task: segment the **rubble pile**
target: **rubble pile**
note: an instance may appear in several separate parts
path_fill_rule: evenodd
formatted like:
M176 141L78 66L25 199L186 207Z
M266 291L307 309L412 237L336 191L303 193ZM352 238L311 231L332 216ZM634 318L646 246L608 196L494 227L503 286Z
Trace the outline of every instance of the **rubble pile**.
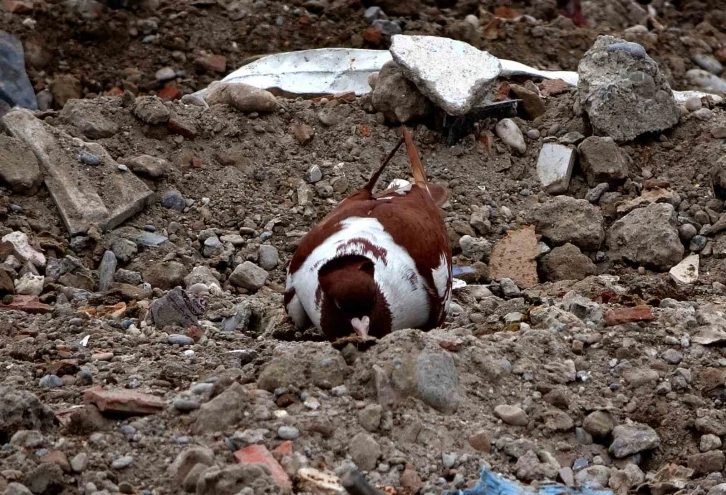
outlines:
M388 493L434 495L471 488L491 472L514 484L556 483L608 493L726 493L723 408L726 379L722 347L726 339L726 114L718 94L677 99L671 90L705 89L681 84L693 64L720 80L726 47L726 25L715 7L677 37L694 53L665 48L675 29L662 26L680 14L665 9L659 18L622 13L628 2L612 0L608 16L587 1L584 12L594 25L582 28L540 5L520 13L509 7L474 10L464 2L377 2L366 9L351 2L307 2L292 7L297 24L352 17L363 33L359 46L389 47L392 59L368 79L371 92L285 96L250 85L216 81L238 60L212 52L188 57L199 72L190 78L165 64L155 66L156 88L117 84L100 92L89 79L54 73L48 89L38 85L38 68L28 68L39 108L1 108L0 157L0 494L197 493L201 494L340 493L351 483L367 483ZM363 185L398 139L400 122L410 127L430 179L453 192L442 210L454 256L455 295L445 327L428 332L406 329L365 345L332 345L313 329L296 332L282 311L286 265L304 233L336 204ZM101 6L98 2L5 2L0 23L30 29L60 9L72 9L86 28L113 10L116 21L134 19L132 38L177 47L165 34L165 22L204 22L221 14L243 24L277 11L278 5L194 1L184 3L188 17L170 19L182 7L145 2ZM578 84L503 71L495 45L516 39L524 29L544 39L570 40L579 59L564 58L559 68L578 69ZM405 155L395 155L381 182L411 178ZM25 59L32 67L41 56L25 38ZM188 61L180 42L172 59ZM53 93L53 105L41 105L45 92ZM536 66L557 70L546 57ZM266 31L257 27L252 43Z

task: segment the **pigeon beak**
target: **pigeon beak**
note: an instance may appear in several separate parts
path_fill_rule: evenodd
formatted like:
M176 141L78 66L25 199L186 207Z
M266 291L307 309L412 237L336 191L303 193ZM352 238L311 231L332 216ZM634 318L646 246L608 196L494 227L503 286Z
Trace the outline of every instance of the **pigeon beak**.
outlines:
M364 316L360 319L356 318L351 319L351 324L356 334L361 337L364 338L368 336L370 321L369 316Z

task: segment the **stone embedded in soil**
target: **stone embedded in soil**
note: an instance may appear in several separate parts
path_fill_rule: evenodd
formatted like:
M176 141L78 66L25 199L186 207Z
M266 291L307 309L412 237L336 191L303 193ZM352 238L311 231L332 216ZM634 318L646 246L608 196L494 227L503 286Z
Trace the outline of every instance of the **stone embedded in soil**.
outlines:
M163 124L169 121L171 114L169 108L165 105L161 99L151 96L137 98L133 110L133 114L142 121L147 124L154 125Z
M683 284L693 284L699 279L699 272L700 256L696 253L685 258L675 266L670 269L669 276L675 282Z
M398 122L405 123L417 119L424 118L432 113L433 107L431 101L422 94L413 82L409 81L404 75L402 70L394 61L388 61L380 70L373 90L371 94L371 99L374 109L383 113L388 122Z
M689 456L687 460L687 464L689 468L693 469L696 476L703 475L708 475L712 473L721 473L726 465L726 456L723 452L714 450Z
M223 392L210 401L202 405L197 413L195 421L192 426L192 433L199 434L211 433L217 431L222 431L229 427L233 426L245 417L245 412L247 409L250 398L246 390L240 384L235 382Z
M25 195L32 195L36 193L43 180L38 161L31 148L23 142L8 136L0 135L0 183L7 185L13 192Z
M611 259L622 259L645 266L661 270L667 270L682 261L684 250L676 226L676 213L673 205L656 203L643 208L636 209L614 223L609 230L607 236L607 245L609 246Z
M580 158L580 163L588 183L591 187L601 183L610 183L625 180L628 176L629 171L628 166L628 161L625 155L612 138L604 137L590 136L583 141L578 147Z
M620 425L615 427L612 432L613 440L609 448L610 453L619 459L641 452L651 450L657 448L660 444L660 438L655 430L644 424L635 423Z
M99 267L99 291L104 292L108 291L113 283L117 265L117 260L113 251L106 251Z
M504 422L513 426L526 426L529 422L529 418L525 411L516 406L506 405L499 405L494 408L494 414Z
M495 127L495 131L497 135L507 146L521 154L526 152L527 147L521 130L514 120L507 118L498 121Z
M597 274L597 268L590 258L585 255L573 244L568 243L564 245L556 247L542 258L539 265L543 278L548 281L571 280L582 280L589 276Z
M444 38L429 36L415 36L393 35L390 50L393 58L399 65L408 79L414 82L421 92L450 115L459 116L467 114L484 96L494 83L501 70L501 64L497 58L462 42Z
M722 445L722 440L716 435L710 434L706 434L701 437L699 443L699 450L702 452L706 452L719 449Z
M380 446L373 437L366 433L359 433L351 439L348 447L348 451L353 461L360 470L365 471L371 471L375 469L382 452Z
M370 404L358 412L358 419L362 428L370 432L375 432L379 428L381 421L383 410L382 406L378 404Z
M64 490L65 486L64 477L61 467L56 464L50 463L41 463L26 472L23 479L23 483L33 494L50 495L60 493Z
M497 243L492 250L490 258L490 275L493 280L500 280L505 277L513 280L519 287L528 288L538 284L537 265L535 260L538 254L537 243L534 227L525 227L519 230L510 231L501 239Z
M269 276L269 272L249 261L245 261L245 262L237 266L230 276L230 282L235 285L251 291L256 291L263 287Z
M233 107L240 111L249 113L253 112L266 113L276 111L279 105L275 96L271 93L265 90L241 83L234 83L234 84L218 82L213 82L206 90L204 97L210 105L217 104L225 104Z
M109 389L93 388L85 391L84 396L84 401L90 404L94 404L101 412L126 414L131 415L142 415L159 413L165 409L165 401L156 396L129 389Z
M112 229L142 210L153 199L153 193L136 175L118 172L118 165L103 147L96 143L84 143L36 118L31 112L23 109L10 112L2 119L10 134L24 142L32 149L41 164L45 177L45 183L70 235L84 234L93 223L103 230ZM88 151L101 158L101 165L94 167L78 167L77 154L83 150Z
M573 148L555 143L545 143L542 147L538 159L536 167L538 176L543 189L550 194L557 194L564 193L568 190L575 160L575 152Z
M214 453L211 449L194 446L186 449L180 453L169 467L168 472L173 481L176 486L180 486L184 481L191 470L197 465L212 466L215 458Z
M167 173L171 166L169 162L162 158L155 157L148 155L139 155L123 160L122 163L128 166L130 170L137 174L152 178L157 178L164 177Z
M452 356L448 353L439 353L433 354L424 352L419 355L416 362L417 372L417 396L425 403L439 411L447 413L454 413L459 405L458 386L459 382L458 375Z
M204 314L206 307L203 301L188 293L180 287L176 287L152 303L149 312L151 321L159 328L163 328L169 326L179 326L186 328L198 324L198 318Z
M278 491L274 480L267 469L261 465L249 463L240 465L230 465L222 468L214 466L208 468L199 475L196 490L196 495L236 495L240 493L252 495L262 495L276 493L286 494L290 492Z
M612 137L616 142L629 141L644 133L663 131L675 125L680 117L680 111L666 78L655 61L648 56L642 46L610 36L600 36L580 61L578 68L579 77L578 88L579 97L592 125L598 134Z
M515 98L522 100L521 105L523 113L529 120L533 120L545 114L546 108L544 102L538 93L533 90L526 87L515 84L510 85L510 90Z
M250 445L235 452L235 457L240 464L257 464L265 466L270 473L278 488L284 492L288 493L292 491L292 483L289 477L283 468L264 445Z
M488 241L483 238L476 238L468 235L464 235L459 239L459 243L463 255L467 258L473 261L488 261L490 257L491 247Z
M603 217L599 208L591 204L587 200L572 198L568 196L558 196L548 200L544 203L538 204L530 211L531 220L540 234L556 245L570 243L584 250L593 250L598 249L604 237L603 224Z
M82 89L81 82L74 76L70 74L61 74L53 79L50 85L50 90L53 96L54 106L57 109L62 109L69 101L82 98Z
M188 274L187 269L183 264L176 261L153 263L144 269L143 274L143 280L148 283L153 287L159 288L163 290L169 290L184 284L184 279Z
M328 390L343 384L347 371L347 366L341 354L333 349L328 345L315 347L307 345L300 347L296 346L286 350L269 362L259 375L257 386L261 389L273 392L277 389L292 386L301 387L309 382L315 386ZM300 352L305 352L306 359L300 360Z
M119 132L119 126L114 122L105 117L101 111L101 107L95 102L91 100L78 99L69 101L63 108L60 114L61 118L65 119L78 129L89 139L95 139L110 138Z
M279 262L279 253L276 247L268 244L262 244L259 249L258 262L260 267L265 270L269 271L274 270L278 266Z
M160 204L166 208L178 211L183 212L186 207L186 201L180 192L176 190L171 190L164 193Z
M17 432L21 430L32 430L49 431L53 426L54 416L52 411L38 399L36 395L28 391L16 389L5 386L0 386L0 396L4 398L0 403L0 441L6 442Z
M594 437L605 437L610 434L615 426L613 417L609 412L600 410L601 411L595 411L589 414L583 421L583 428Z

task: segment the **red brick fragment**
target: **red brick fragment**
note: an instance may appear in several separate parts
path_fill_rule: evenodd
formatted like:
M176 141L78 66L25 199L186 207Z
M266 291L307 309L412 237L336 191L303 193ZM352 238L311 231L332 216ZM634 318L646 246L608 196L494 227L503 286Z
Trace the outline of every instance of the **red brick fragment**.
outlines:
M277 447L273 450L273 454L278 454L281 456L285 456L292 455L293 451L291 446L293 445L291 441L287 440L282 443Z
M164 400L155 396L128 389L112 389L90 388L84 394L84 399L86 403L94 404L102 412L120 413L134 415L156 414L164 410L166 405Z
M182 94L180 90L175 85L171 85L163 88L158 92L157 96L163 100L172 101L181 98Z
M614 309L606 312L605 317L605 326L612 326L635 322L650 321L655 318L650 307L648 306L636 306L634 307Z
M378 29L372 26L367 28L363 35L365 41L372 45L377 46L381 44L383 40L383 36L382 32Z
M291 493L292 489L292 483L286 472L264 445L251 445L235 452L235 457L240 464L261 464L267 466L273 478L280 489L287 493Z
M206 70L214 72L222 73L226 72L226 68L227 60L225 56L221 55L208 55L199 57L195 60L195 64L199 67Z
M46 304L41 303L37 296L27 295L15 295L11 303L0 303L0 311L11 310L22 311L31 314L44 314L52 312L52 307Z

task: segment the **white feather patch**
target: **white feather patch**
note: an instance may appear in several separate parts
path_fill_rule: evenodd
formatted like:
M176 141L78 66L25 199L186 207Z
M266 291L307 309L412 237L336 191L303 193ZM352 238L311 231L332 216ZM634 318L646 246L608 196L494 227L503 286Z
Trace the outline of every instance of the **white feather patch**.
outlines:
M440 259L440 263L438 267L432 270L432 275L437 293L439 297L444 300L444 304L442 307L443 314L448 314L450 306L452 293L449 285L449 281L451 277L451 270L446 255L442 252Z
M343 228L328 238L310 254L302 266L292 275L289 284L294 287L301 304L314 325L320 327L321 309L315 302L318 286L318 271L326 262L343 255L362 255L374 261L374 278L389 307L392 317L392 329L415 328L425 324L429 316L429 305L425 281L418 272L414 261L405 249L394 242L393 238L385 231L381 223L374 218L352 217L341 222ZM364 243L348 242L359 237L373 244L377 250L385 250L385 256L379 256Z

